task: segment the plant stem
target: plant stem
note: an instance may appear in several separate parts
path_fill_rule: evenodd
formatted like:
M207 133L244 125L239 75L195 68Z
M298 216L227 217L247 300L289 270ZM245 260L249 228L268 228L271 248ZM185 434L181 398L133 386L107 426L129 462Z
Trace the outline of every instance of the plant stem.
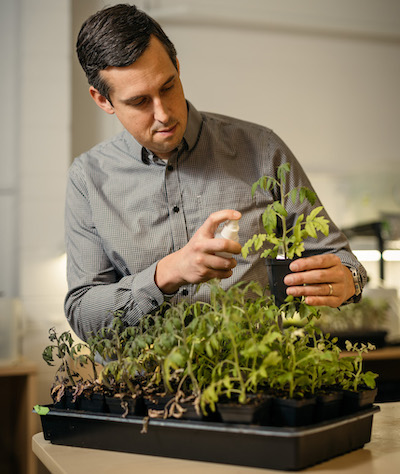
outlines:
M288 252L288 249L286 241L287 228L286 217L281 215L280 216L282 224L282 245L284 257L286 260ZM284 209L285 207L285 199L286 197L283 192L283 182L281 177L280 187L281 200L281 204Z

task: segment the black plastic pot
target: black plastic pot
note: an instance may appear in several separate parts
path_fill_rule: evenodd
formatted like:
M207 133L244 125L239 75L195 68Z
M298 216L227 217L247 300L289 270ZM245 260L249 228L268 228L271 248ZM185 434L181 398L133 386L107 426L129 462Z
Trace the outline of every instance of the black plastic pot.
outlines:
M272 397L267 397L259 398L255 398L246 404L241 404L228 401L218 402L217 407L219 413L221 417L221 421L225 423L246 424L253 424L265 426L271 424L271 417Z
M316 422L319 422L336 418L340 416L342 411L343 393L342 391L332 391L327 393L321 393L317 395L314 416Z
M275 297L275 304L278 306L282 305L284 301L288 295L286 293L287 285L284 284L283 279L288 273L292 273L289 268L289 264L293 261L289 259L266 259L267 273L269 282L271 294Z
M165 410L167 403L169 403L173 397L172 395L163 396L159 395L155 395L151 396L145 396L143 400L146 408L146 410L152 410L161 411Z
M374 403L378 390L377 388L373 389L365 388L357 391L343 390L343 410L345 414L353 413L362 409L368 408Z
M105 395L105 404L107 409L109 413L117 415L134 416L145 416L147 413L147 409L145 405L142 397L133 398L131 397L114 397Z
M56 396L56 394L51 394L51 397L53 401L53 405L54 409L59 409L64 410L65 408L65 396L62 397L61 400L57 401Z
M280 426L297 427L311 425L314 421L314 412L316 404L316 397L304 398L300 399L275 397L272 404L272 422L274 426Z
M80 398L78 397L77 396L74 400L73 390L70 386L65 389L64 395L65 403L65 408L69 410L79 410L80 408Z
M184 411L181 416L180 418L183 420L197 421L201 421L206 419L207 418L201 414L203 413L197 413L197 412L193 403L188 402L186 403L181 403L180 405L183 409Z
M97 392L93 392L89 394L85 394L85 391L80 399L80 404L79 406L80 410L98 413L105 413L106 409L105 397L103 393Z
M287 274L292 273L289 267L290 263L294 260L290 259L270 259L266 259L267 272L271 294L275 296L275 301L277 306L281 306L288 295L286 294L287 285L284 284L283 279ZM300 258L304 258L327 253L332 253L333 249L328 248L323 251L308 250L303 252Z

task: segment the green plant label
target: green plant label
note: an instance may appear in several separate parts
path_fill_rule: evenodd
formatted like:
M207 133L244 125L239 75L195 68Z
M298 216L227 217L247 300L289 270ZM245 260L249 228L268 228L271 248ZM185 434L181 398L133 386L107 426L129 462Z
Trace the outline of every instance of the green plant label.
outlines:
M41 406L39 405L35 405L34 407L34 411L38 414L41 415L48 415L46 414L50 411L48 407Z

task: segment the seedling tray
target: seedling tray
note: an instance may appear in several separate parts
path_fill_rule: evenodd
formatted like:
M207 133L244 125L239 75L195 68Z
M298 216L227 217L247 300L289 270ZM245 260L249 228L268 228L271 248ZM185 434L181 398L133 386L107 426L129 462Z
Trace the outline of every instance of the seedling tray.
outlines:
M362 447L370 441L372 428L373 414L379 411L379 407L374 406L351 415L301 428L264 427L251 425L235 425L195 421L150 419L146 427L142 417L123 417L107 414L98 414L68 410L57 410L49 406L50 410L47 415L40 415L45 439L54 444L177 458L282 470L299 470Z

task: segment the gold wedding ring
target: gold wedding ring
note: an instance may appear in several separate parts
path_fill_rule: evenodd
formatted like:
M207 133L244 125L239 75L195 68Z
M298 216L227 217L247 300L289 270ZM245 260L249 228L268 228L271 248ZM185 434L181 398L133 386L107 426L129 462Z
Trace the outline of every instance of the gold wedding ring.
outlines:
M327 283L329 287L329 295L327 296L332 296L333 292L333 286L329 283Z

